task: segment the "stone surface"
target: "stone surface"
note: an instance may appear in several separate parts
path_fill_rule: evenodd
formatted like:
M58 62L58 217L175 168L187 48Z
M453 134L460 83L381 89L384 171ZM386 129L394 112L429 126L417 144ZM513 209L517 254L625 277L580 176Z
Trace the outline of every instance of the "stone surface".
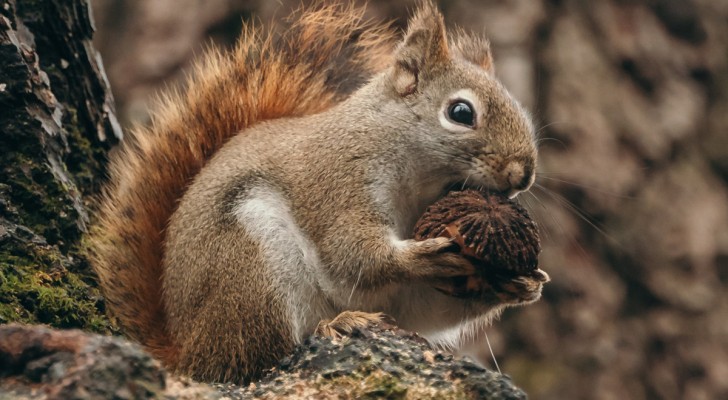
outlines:
M0 327L0 399L148 399L169 396L180 399L212 399L220 397L218 393L194 383L179 381L169 378L157 362L148 355L138 346L121 339L90 334L76 330L60 331L37 326L7 325Z
M0 399L150 399L155 398L178 399L317 399L376 398L399 399L495 399L511 400L525 399L526 395L506 376L486 370L470 361L431 349L419 336L388 325L356 330L350 335L334 341L318 337L310 337L288 358L259 382L243 387L230 384L203 384L168 375L159 364L136 345L119 338L102 336L76 331L59 331L37 326L0 325Z
M280 367L262 381L245 389L247 394L266 399L343 398L431 399L526 399L526 394L513 385L509 377L485 369L469 360L456 357L444 352L434 350L421 338L414 334L387 325L368 329L355 329L351 336L338 341L315 337L309 338L293 355L282 362Z

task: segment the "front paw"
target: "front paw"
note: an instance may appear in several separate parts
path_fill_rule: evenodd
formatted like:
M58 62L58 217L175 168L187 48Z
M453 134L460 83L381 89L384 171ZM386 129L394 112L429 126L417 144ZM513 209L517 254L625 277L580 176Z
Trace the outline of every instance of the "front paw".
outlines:
M537 269L528 274L516 277L496 283L493 287L494 293L500 302L506 304L526 304L537 301L540 298L543 285L551 279L546 272Z
M540 298L543 285L551 279L544 271L537 269L527 274L521 275L489 273L443 279L433 281L432 286L442 292L451 296L496 305L515 305L532 303Z
M424 256L432 256L448 252L454 252L458 250L459 246L451 238L441 237L437 237L419 241L413 240L407 240L410 250L415 253Z
M420 241L408 241L408 253L407 257L411 262L413 275L420 279L429 280L473 275L476 271L475 266L465 257L457 253L458 245L448 238L439 237Z

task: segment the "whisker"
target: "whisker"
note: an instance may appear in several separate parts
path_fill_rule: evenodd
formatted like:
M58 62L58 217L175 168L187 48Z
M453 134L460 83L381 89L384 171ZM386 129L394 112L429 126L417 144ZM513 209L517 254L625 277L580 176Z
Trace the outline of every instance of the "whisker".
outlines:
M357 287L360 282L360 281L362 274L363 269L360 269L358 274L357 279L354 284L351 292L347 302L347 305L350 305L354 294Z
M565 148L568 146L562 141L556 138L550 137L540 137L545 132L548 127L558 124L560 122L552 122L542 126L537 129L534 135L536 140L535 141L537 147L541 146L541 143L551 140L561 144Z
M537 172L536 173L537 176L554 175L567 175L567 173L553 172L539 172L541 171Z
M553 212L549 212L544 201L540 200L539 201L545 213L549 215L554 224L559 230L562 237L565 237L568 242L574 245L583 260L589 260L590 258L587 251L581 244L577 238L577 235L566 230L560 221L556 217ZM537 184L534 189L542 190L551 197L553 197L549 190ZM563 203L557 201L557 204L575 214L581 218L584 218L570 208L565 207ZM532 191L530 191L534 196L537 195Z
M562 223L557 219L553 212L552 212L546 207L546 203L538 197L534 191L529 191L529 193L537 199L543 211L550 219L552 223L547 225L552 225L560 232L561 236L568 236L569 240L575 243L579 246L576 236L572 234L568 234Z
M570 181L551 177L545 176L540 176L537 172L537 174L541 178L570 185L581 188L590 190L595 192L600 193L618 198L634 200L634 197L632 196L623 195L607 191L602 190L593 186L585 185Z
M470 172L464 181L462 185L461 190L464 190L467 184L467 182L470 178L472 176L472 172L471 174Z
M537 132L536 130L536 135L538 135L547 129L547 128L561 123L562 122L556 121L549 123L542 126L538 128Z
M542 219L542 216L540 212L537 212L536 207L532 206L530 201L524 196L519 196L519 199L522 199L533 213L535 218ZM548 229L548 225L542 220L537 221L539 226L542 230L546 239L551 240L552 238L550 230ZM529 195L534 198L537 204L540 205L543 210L547 210L545 206L537 196L531 191L523 192ZM549 215L553 216L550 212Z
M492 359L499 374L502 374L501 370L499 366L488 337L487 331L483 329L483 332L485 336L487 345L489 350L492 357Z
M571 211L577 216L605 237L617 245L622 246L620 242L606 232L597 222L592 220L590 216L584 211L567 199L551 190L539 184L535 183L534 186L538 188L553 199Z
M562 145L562 147L566 150L567 146L562 140L556 138L548 137L543 137L545 138L540 138L536 139L536 146L539 147L544 142L550 141L554 141Z

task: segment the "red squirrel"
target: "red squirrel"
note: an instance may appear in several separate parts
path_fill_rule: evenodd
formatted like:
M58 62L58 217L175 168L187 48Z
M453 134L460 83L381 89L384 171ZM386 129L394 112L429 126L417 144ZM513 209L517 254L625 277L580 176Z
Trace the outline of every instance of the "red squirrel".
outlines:
M101 200L97 222L91 235L92 261L111 312L128 335L145 346L170 369L202 380L248 382L276 363L317 328L363 324L390 314L402 328L417 331L434 343L455 345L462 333L486 323L504 307L537 300L541 291L541 283L519 287L515 301L495 303L451 297L432 287L443 278L472 275L475 269L465 257L445 250L453 244L447 237L413 241L412 228L424 209L456 184L485 188L513 196L533 184L537 159L533 126L526 112L496 79L488 40L461 31L447 32L440 12L429 2L422 2L400 41L390 28L364 21L362 9L329 5L298 14L291 29L280 37L247 27L232 51L212 51L201 60L185 89L166 92L148 127L133 131L110 161L110 180Z

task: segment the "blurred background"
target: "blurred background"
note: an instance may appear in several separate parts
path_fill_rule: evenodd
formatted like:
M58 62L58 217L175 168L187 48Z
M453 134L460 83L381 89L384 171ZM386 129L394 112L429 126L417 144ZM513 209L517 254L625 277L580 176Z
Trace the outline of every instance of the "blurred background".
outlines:
M508 374L535 399L728 399L728 68L728 0L444 0L439 2L450 26L458 25L491 38L498 77L531 112L539 128L541 158L536 188L519 197L541 225L544 250L540 264L552 277L540 302L523 308L511 309L487 333L502 371ZM255 20L274 27L302 0L92 0L97 28L96 44L102 54L123 125L146 124L153 94L162 87L180 84L192 61L210 42L231 47L245 21ZM414 2L370 0L367 8L370 18L393 21L402 28ZM494 367L482 336L471 347L488 367Z

